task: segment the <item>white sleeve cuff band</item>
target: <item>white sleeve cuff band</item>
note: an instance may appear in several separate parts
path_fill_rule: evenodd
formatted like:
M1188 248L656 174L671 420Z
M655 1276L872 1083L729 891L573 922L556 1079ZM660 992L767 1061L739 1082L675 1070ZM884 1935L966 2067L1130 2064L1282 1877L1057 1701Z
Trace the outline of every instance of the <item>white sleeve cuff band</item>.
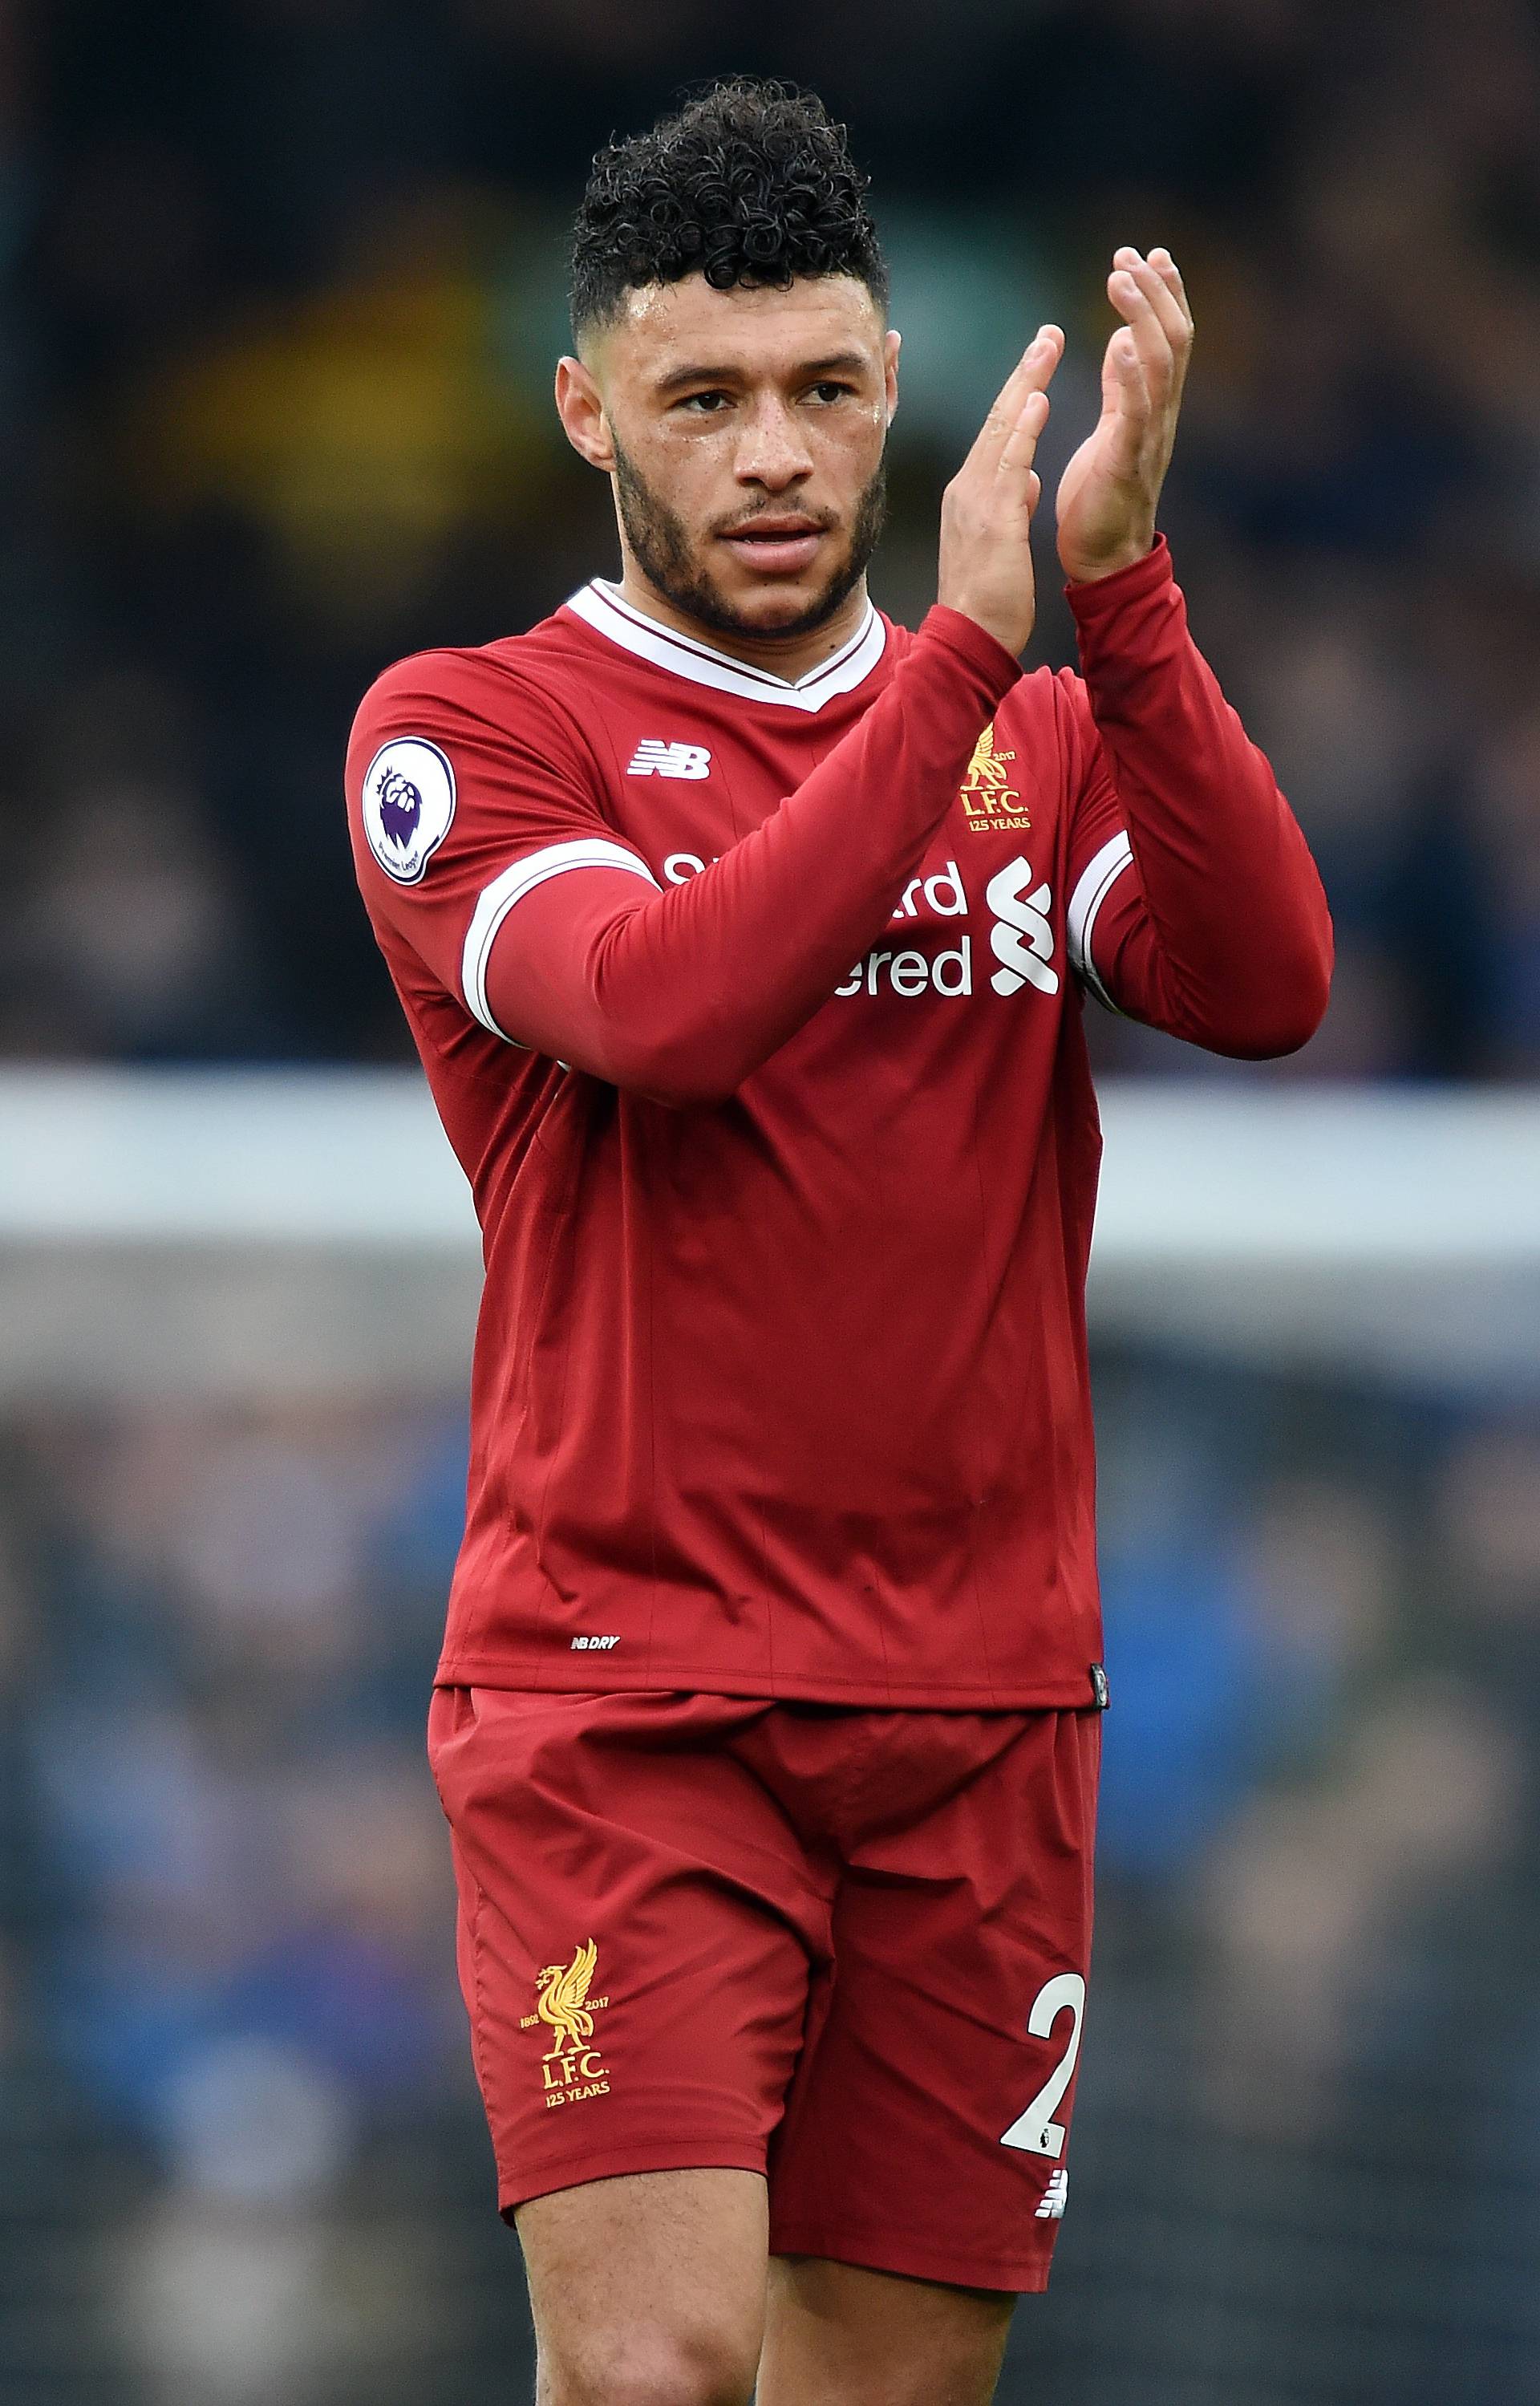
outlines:
M593 867L617 869L632 873L656 887L658 883L643 861L625 845L594 837L552 845L516 861L483 889L474 907L463 947L461 980L465 1003L475 1019L492 1034L509 1042L517 1042L498 1026L487 1003L486 980L492 946L502 923L518 900L546 880L572 870Z
M1127 833L1122 830L1097 851L1077 883L1067 908L1067 947L1071 967L1085 986L1109 1009L1117 1008L1096 970L1093 954L1093 931L1103 903L1121 873L1131 865L1133 856Z

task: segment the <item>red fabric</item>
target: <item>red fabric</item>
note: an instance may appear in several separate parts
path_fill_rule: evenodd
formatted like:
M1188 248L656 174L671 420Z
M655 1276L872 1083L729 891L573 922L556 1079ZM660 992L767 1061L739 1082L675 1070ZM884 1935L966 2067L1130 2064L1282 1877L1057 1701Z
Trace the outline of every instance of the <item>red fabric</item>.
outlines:
M517 927L497 949L488 990L497 1024L521 1041L624 1087L681 1105L725 1101L824 1005L855 954L883 938L896 894L920 864L962 778L981 728L1019 675L1018 664L964 616L935 609L887 688L779 808L780 790L758 794L728 847L703 873L657 897L633 876L600 870L538 888L521 904ZM858 843L851 841L852 800L873 790L893 798Z
M440 1676L484 1685L677 1689L964 1708L1082 1705L1099 1652L1082 1291L1100 1147L1071 960L1121 1006L1221 1049L1250 1052L1303 1040L1322 1008L1330 931L1314 869L1271 779L1192 647L1163 545L1151 559L1078 595L1086 677L1026 676L965 618L936 611L916 638L890 627L804 682L800 698L584 596L524 638L403 662L365 698L348 756L348 792L360 885L481 1218L488 1269L474 1366L470 1506ZM434 819L432 849L397 860L369 832L392 762L452 768L454 814Z
M1091 1932L1091 1864L1099 1720L1095 1712L996 1714L854 1711L708 1696L516 1692L476 1688L435 1691L429 1744L456 1846L462 1981L505 2213L532 2196L623 2172L713 2166L770 2172L771 2246L933 2280L1025 2291L1045 2286L1066 2180L1075 2079L1035 2122L1052 2121L1043 2150L1002 2144L1077 2043ZM577 1966L581 2003L563 2024L561 1979Z
M1064 677L1081 839L1126 828L1137 874L1118 880L1095 923L1095 967L1111 998L1128 1014L1217 1053L1262 1058L1295 1050L1312 1034L1324 1010L1332 966L1331 923L1308 848L1262 753L1250 742L1189 634L1183 597L1172 578L1163 539L1147 561L1100 583L1068 588L1078 627L1084 681Z

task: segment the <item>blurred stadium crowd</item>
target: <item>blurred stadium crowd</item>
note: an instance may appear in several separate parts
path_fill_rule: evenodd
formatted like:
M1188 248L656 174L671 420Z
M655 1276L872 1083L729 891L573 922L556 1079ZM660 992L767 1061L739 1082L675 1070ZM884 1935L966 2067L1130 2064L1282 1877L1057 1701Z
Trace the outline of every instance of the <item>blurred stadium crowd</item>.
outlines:
M114 1058L389 1058L405 1045L350 891L336 792L341 743L362 686L403 650L516 630L614 559L605 492L564 450L547 396L562 333L562 231L596 142L648 120L687 74L791 64L851 120L890 247L908 369L879 599L908 616L932 596L936 498L1024 333L1050 310L1070 329L1058 439L1084 427L1109 317L1100 285L1117 241L1167 239L1186 266L1201 336L1166 515L1202 639L1275 762L1324 864L1343 959L1332 1019L1293 1075L1524 1075L1540 1065L1540 885L1530 835L1540 793L1540 729L1530 667L1540 634L1540 44L1523 1L1024 0L832 12L792 1L773 28L703 0L631 10L590 0L215 0L194 11L61 0L5 17L3 234L13 285L0 357L9 510L0 550L0 727L15 857L1 910L0 1054ZM1100 1031L1109 1060L1172 1065L1129 1031ZM1062 655L1069 630L1051 607L1043 645Z
M338 782L346 726L363 685L402 651L522 627L614 559L605 494L559 444L547 389L563 336L562 227L595 145L652 117L685 79L734 66L796 74L850 120L892 251L907 370L877 598L910 618L930 599L938 493L1026 328L1053 313L1072 337L1052 439L1062 458L1092 412L1113 245L1168 240L1186 269L1201 334L1166 518L1201 639L1293 799L1321 860L1340 934L1338 992L1322 1034L1274 1077L1519 1078L1540 1073L1540 33L1522 0L959 0L759 16L692 0L208 0L197 10L56 0L0 17L1 226L11 293L0 332L0 757L12 858L0 896L0 1057L128 1063L404 1059L406 1039L351 888ZM443 2406L516 2394L524 2341L510 2248L495 2223L452 1966L449 1880L420 1735L464 1486L458 1401L346 1389L327 1400L77 1408L23 1396L0 1415L0 2393L35 2406ZM1068 2406L1484 2406L1540 2395L1540 2039L1532 1973L1540 1946L1540 1430L1502 1398L1329 1384L1112 1351L1097 1365L1111 1716L1094 2032L1076 2135L1076 2198L1051 2298L1023 2320L1021 2392ZM1105 1067L1226 1076L1224 1068L1109 1021L1094 1031ZM1068 657L1067 614L1047 601L1044 654Z
M7 1775L0 1832L14 1974L2 2067L7 2396L215 2406L468 2404L524 2358L512 2260L495 2224L454 1975L444 1845L421 1758L422 1697L459 1522L464 1448L458 1408L426 1394L12 1417L4 1431L0 1669ZM1540 2042L1530 1968L1540 1952L1534 1733L1540 1692L1540 1443L1533 1428L1450 1408L1120 1354L1100 1363L1109 1649L1116 1683L1103 1817L1095 2059L1076 2125L1076 2231L1049 2300L1023 2321L1024 2391L1082 2406L1181 2396L1490 2406L1528 2396L1540 2361ZM64 2300L76 2392L42 2324Z

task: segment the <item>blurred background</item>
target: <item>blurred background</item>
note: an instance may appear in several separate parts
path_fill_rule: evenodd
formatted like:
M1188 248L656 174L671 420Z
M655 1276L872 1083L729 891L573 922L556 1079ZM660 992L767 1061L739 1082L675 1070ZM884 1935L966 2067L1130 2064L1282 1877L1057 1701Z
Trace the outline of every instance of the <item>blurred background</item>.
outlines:
M529 2394L516 2250L498 2223L453 1975L449 1867L420 1737L464 1488L463 1385L475 1251L350 880L339 787L346 725L365 684L403 651L518 630L615 559L607 494L559 442L548 386L563 341L563 235L593 149L719 71L780 72L820 89L870 170L907 347L878 601L911 620L932 597L938 494L1027 330L1050 314L1068 328L1046 479L1094 411L1111 248L1167 241L1184 266L1201 332L1166 517L1199 639L1277 767L1322 864L1340 944L1332 1013L1301 1056L1243 1072L1109 1019L1092 1028L1109 1100L1109 1196L1095 1295L1110 1670L1099 1950L1055 2288L1021 2314L1003 2397L1072 2406L1519 2406L1540 2395L1540 25L1523 0L889 0L882 12L719 0L14 1L1 9L0 776L8 842L0 934L0 2395L21 2406L430 2406ZM1039 651L1073 657L1050 574Z

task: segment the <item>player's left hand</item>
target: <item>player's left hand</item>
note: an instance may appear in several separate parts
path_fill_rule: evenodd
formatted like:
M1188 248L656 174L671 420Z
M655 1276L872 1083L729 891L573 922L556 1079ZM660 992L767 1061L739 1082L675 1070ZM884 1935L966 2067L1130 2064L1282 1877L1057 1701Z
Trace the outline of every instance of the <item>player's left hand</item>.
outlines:
M1058 551L1065 573L1073 582L1095 581L1135 562L1153 546L1157 504L1172 449L1194 327L1180 276L1168 250L1156 247L1146 259L1131 246L1117 250L1108 283L1109 297L1125 321L1109 343L1102 368L1102 410L1096 428L1074 454L1062 475L1057 496Z

